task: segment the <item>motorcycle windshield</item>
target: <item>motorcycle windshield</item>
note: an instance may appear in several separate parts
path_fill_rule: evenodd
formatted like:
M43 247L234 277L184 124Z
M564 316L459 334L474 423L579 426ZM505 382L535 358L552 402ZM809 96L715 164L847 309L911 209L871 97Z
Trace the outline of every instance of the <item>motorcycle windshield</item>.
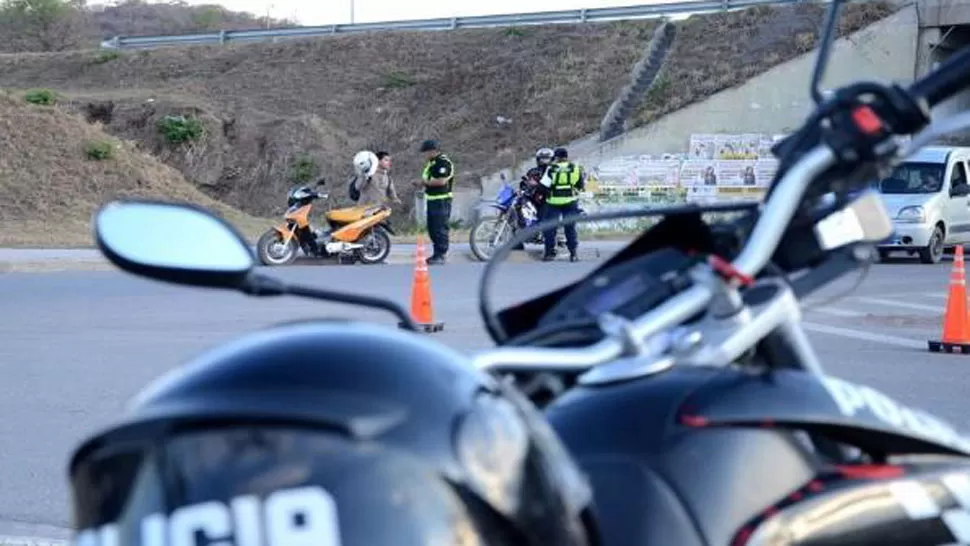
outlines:
M514 337L529 336L564 328L571 329L586 343L596 343L602 336L597 319L607 312L633 319L645 313L668 297L661 288L663 275L695 260L693 252L730 252L717 246L723 243L709 225L719 225L722 232L732 222L755 211L755 202L720 205L718 210L702 213L692 207L646 208L604 211L602 204L594 204L600 211L585 214L581 208L578 217L573 204L561 208L573 215L569 226L561 226L552 231L544 229L558 220L546 220L519 228L493 251L481 281L480 292L482 317L494 341L501 344ZM625 271L611 267L648 255L652 255ZM594 208L582 201L582 207Z

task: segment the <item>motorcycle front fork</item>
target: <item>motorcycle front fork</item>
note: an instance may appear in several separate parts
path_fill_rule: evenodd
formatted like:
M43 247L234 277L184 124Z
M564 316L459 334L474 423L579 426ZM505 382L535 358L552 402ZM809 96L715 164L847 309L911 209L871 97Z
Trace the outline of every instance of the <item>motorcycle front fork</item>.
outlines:
M326 241L326 233L311 227L300 231L298 234L298 239L304 250L313 256L318 257L323 255L322 246Z

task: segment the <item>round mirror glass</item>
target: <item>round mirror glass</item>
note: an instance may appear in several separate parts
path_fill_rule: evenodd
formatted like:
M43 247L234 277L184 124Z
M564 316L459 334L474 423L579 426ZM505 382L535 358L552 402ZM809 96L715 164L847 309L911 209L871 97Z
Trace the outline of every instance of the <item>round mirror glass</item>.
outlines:
M253 267L254 261L251 249L236 231L209 212L177 204L136 202L116 202L103 207L96 217L96 232L103 246L125 261L147 267L225 273L245 273Z

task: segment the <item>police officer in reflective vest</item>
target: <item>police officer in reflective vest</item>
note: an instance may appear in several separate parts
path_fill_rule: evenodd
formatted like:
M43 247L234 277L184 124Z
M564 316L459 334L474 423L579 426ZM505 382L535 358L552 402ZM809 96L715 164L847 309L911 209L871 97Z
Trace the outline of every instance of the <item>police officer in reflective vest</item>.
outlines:
M565 148L560 147L555 150L553 162L543 178L542 183L550 189L545 205L543 220L550 220L579 214L578 199L578 193L584 188L586 175L582 167L568 160L568 154ZM578 261L577 251L578 241L575 223L563 226L566 238L567 247L570 253L570 261ZM558 229L553 228L544 232L545 253L543 257L543 261L549 261L555 258L556 233Z
M434 140L427 140L422 143L420 151L425 154L426 161L422 175L426 203L427 225L428 232L433 246L433 255L427 259L427 264L439 264L444 263L449 244L449 222L451 213L453 180L455 175L453 162L440 151L438 142Z

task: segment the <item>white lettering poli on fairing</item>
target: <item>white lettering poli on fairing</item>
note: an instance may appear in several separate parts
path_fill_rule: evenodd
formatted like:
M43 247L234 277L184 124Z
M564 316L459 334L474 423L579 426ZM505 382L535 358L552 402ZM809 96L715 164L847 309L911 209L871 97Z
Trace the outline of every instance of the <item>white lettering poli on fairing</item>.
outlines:
M859 411L867 411L878 420L886 424L955 448L970 451L970 440L958 433L954 427L922 410L908 407L894 400L880 391L864 385L859 385L829 376L821 378L822 383L837 405L842 414L849 417L857 415Z
M265 501L254 495L233 497L228 503L213 501L179 507L170 514L154 513L143 518L140 523L140 538L136 541L125 541L128 546L198 546L197 535L202 534L205 538L204 546L342 546L336 502L328 492L316 485L275 491L266 497ZM121 546L118 523L110 523L99 527L80 531L74 538L74 546Z

